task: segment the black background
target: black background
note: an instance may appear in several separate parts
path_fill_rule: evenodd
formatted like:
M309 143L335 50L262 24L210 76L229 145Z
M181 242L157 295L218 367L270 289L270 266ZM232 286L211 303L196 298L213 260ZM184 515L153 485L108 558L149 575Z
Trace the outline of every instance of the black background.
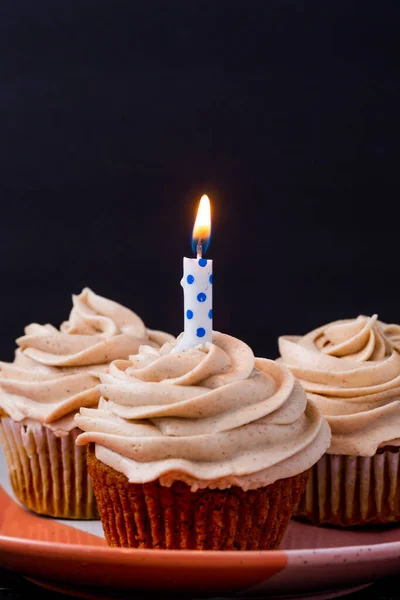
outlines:
M303 333L330 320L377 312L382 320L400 322L398 201L400 80L398 59L399 3L339 1L128 1L3 0L0 5L0 358L12 360L15 339L29 322L60 324L69 314L72 294L87 286L134 309L150 327L180 333L183 323L183 302L180 284L183 255L191 256L190 237L197 203L202 193L208 193L213 203L213 236L208 255L214 260L214 328L247 340L258 355L276 357L278 334Z
M41 600L67 600L66 596L39 588L32 583L25 580L19 575L0 569L0 600L25 600L33 596L37 596L38 592ZM377 583L363 590L345 597L349 600L398 600L398 589L400 581L398 577L391 577ZM148 593L135 591L134 596L135 600L159 600L161 593ZM177 596L177 593L165 591L162 596L164 600L177 600L178 597L182 600L195 600L192 596ZM225 600L234 600L232 597ZM127 598L131 597L128 592Z

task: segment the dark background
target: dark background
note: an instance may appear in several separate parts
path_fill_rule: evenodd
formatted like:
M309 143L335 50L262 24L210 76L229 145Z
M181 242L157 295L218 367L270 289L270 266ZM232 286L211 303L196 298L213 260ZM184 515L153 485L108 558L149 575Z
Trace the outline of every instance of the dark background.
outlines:
M396 208L399 201L399 3L339 1L152 1L105 1L3 0L0 5L0 358L12 360L15 339L29 322L60 324L69 314L72 294L86 287L131 307L152 327L180 333L183 323L183 302L180 284L183 255L191 256L190 238L197 202L207 192L213 201L213 236L208 256L214 259L214 327L248 341L258 355L276 357L278 334L302 333L331 320L377 312L382 320L399 322L399 222Z
M40 600L66 600L71 596L66 596L40 588L24 579L19 575L0 569L0 600L27 600L39 594ZM346 600L398 600L399 577L393 577L378 582L363 590L346 596ZM135 600L160 600L160 594L143 593L135 590L134 595ZM166 591L162 596L163 600L197 600L196 598L179 595ZM231 596L225 600L235 600ZM131 598L128 592L126 599ZM220 596L218 600L224 600ZM234 596L239 599L241 596Z

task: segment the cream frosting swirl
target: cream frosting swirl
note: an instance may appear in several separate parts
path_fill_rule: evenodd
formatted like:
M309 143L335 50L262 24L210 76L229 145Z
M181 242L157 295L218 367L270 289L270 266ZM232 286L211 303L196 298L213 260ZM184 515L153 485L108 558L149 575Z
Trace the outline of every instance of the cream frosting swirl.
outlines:
M125 358L138 350L141 344L146 343L157 347L174 338L162 332L147 330L140 318L129 309L115 302L99 296L86 287L81 294L73 296L73 307L68 320L61 325L60 330L48 324L44 325L33 323L25 328L25 335L17 339L18 348L13 363L0 362L0 408L16 421L38 421L50 428L58 435L64 435L75 426L74 416L80 407L97 405L100 395L95 386L99 383L99 374L106 371L110 362L117 358Z
M98 459L126 475L130 482L145 483L159 478L162 485L169 485L176 480L183 480L195 490L200 487L225 488L236 484L244 489L257 488L304 471L318 461L330 443L330 430L312 401L308 402L300 384L287 369L273 361L255 357L248 345L230 336L214 332L212 345L174 353L175 342L165 344L160 350L145 346L127 361L116 360L110 366L109 373L100 375L102 383L97 387L102 396L98 409L83 408L74 420L84 432L76 439L79 445L94 442Z
M397 443L400 433L400 355L395 349L388 334L387 326L378 321L377 314L370 317L362 315L355 319L337 321L323 326L303 336L280 336L279 341L281 360L301 382L309 398L315 402L330 425L332 432L332 443L328 453L361 456L373 456L379 447Z
M389 340L393 347L400 353L400 325L396 324L388 324L380 321L380 326L381 326L385 335Z

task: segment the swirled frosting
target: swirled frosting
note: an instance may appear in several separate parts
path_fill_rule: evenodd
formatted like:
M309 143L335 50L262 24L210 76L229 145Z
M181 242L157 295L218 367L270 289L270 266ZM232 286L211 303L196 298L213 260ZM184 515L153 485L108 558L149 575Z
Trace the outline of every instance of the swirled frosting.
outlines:
M109 373L100 375L102 383L98 388L102 396L98 409L83 408L74 420L84 432L76 439L79 445L95 442L96 458L127 476L130 482L143 483L159 479L162 485L169 485L176 480L182 480L191 486L193 491L200 487L224 488L236 485L246 489L256 488L305 471L321 457L330 443L330 430L312 401L308 402L300 384L287 369L273 361L256 357L246 344L230 336L214 332L212 345L174 353L175 342L165 344L160 350L145 346L141 347L140 353L126 361L116 360L110 366Z
M396 324L388 324L383 322L379 322L384 334L389 340L393 347L400 353L400 325Z
M283 336L279 338L279 347L282 361L301 382L309 398L315 402L330 425L332 432L332 443L328 453L361 456L373 456L379 447L397 444L400 433L400 355L391 342L388 327L377 320L377 314L371 317L361 316L355 319L337 321L323 326L302 337L296 336Z
M0 362L0 408L16 421L38 421L62 436L75 426L73 417L80 407L97 405L100 396L95 386L99 383L99 374L106 371L110 362L117 358L124 358L137 351L142 343L158 346L173 338L162 332L148 330L137 315L122 305L97 295L86 287L81 294L73 296L73 307L68 320L62 324L60 330L50 325L32 324L26 327L24 336L17 339L18 348L13 363Z

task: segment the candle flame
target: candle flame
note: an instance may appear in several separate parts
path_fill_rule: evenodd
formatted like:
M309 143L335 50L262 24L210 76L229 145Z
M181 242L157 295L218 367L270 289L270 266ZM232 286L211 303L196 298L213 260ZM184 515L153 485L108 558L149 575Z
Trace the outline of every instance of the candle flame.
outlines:
M200 200L192 236L192 245L194 252L198 244L201 244L203 253L207 250L211 235L211 212L210 201L207 195L203 195Z

